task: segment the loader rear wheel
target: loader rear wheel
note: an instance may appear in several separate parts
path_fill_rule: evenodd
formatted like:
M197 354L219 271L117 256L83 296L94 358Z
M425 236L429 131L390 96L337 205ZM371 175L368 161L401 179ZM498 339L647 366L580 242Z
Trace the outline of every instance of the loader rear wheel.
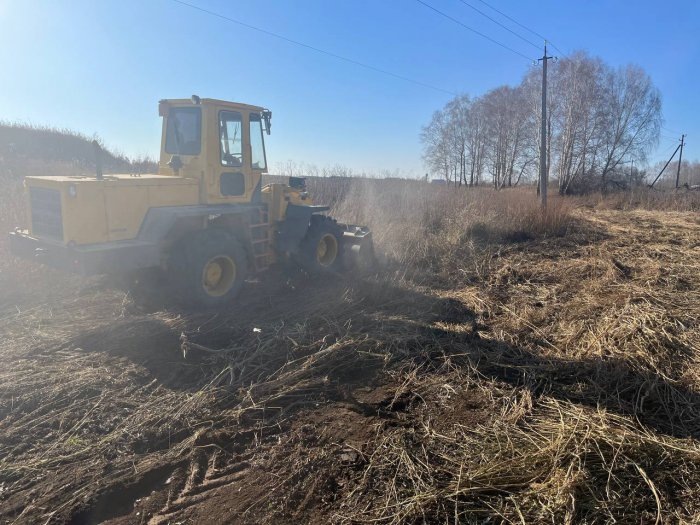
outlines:
M300 245L300 263L310 273L314 274L339 270L341 265L342 235L342 230L332 218L320 215L313 215L306 235Z
M204 232L193 238L183 242L175 252L173 264L174 276L180 294L185 302L193 303L206 308L221 306L233 300L240 290L247 275L247 261L246 252L238 241L223 231Z

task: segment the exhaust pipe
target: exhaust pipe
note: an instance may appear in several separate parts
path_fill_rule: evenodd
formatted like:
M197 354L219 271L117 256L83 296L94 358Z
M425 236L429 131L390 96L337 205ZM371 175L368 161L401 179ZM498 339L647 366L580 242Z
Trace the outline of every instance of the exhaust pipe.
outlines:
M102 150L97 140L93 140L92 143L94 150L95 155L96 175L96 180L103 180L102 161Z

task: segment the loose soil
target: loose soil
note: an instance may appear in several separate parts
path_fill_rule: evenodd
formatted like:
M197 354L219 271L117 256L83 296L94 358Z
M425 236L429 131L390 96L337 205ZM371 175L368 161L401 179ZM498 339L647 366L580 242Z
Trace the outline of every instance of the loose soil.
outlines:
M411 277L388 264L379 275L315 280L283 271L246 285L240 302L226 312L186 312L151 294L147 282L126 293L106 279L82 281L66 277L39 301L37 293L4 280L0 309L0 516L2 523L144 524L187 523L484 523L691 522L700 518L700 219L693 213L580 210L570 231L563 237L527 239L484 247L485 264L463 259L446 280Z

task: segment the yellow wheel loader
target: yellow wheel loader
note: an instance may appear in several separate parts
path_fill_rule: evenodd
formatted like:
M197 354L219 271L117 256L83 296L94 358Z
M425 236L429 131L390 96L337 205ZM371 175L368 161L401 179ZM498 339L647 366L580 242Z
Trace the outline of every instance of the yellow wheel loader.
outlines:
M262 187L262 176L267 170L264 134L271 131L271 111L261 107L194 96L190 99L168 99L159 102L159 113L163 120L160 158L158 174L102 175L99 159L95 176L27 177L25 183L27 189L29 229L10 232L10 242L14 254L79 274L124 274L143 269L161 268L189 302L207 307L220 306L234 299L248 275L268 269L274 263L287 260L295 261L311 274L339 271L373 261L372 235L366 227L342 224L324 214L330 208L313 204L306 190L304 179L291 177L288 184L273 183Z

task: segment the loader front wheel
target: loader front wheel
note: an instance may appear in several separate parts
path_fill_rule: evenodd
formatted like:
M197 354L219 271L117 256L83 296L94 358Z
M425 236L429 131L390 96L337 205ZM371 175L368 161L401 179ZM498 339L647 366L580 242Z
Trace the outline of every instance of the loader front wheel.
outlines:
M215 297L222 296L229 292L235 282L237 271L237 266L235 262L229 255L222 254L216 255L207 261L204 266L202 272L202 285L208 296Z
M247 275L247 259L245 251L239 242L224 232L205 232L183 243L174 254L173 268L177 286L184 301L208 308L218 307L230 302L239 292Z
M320 215L313 215L306 235L300 246L300 263L310 273L314 274L339 270L341 262L342 236L342 230L333 219Z
M316 262L320 265L324 267L332 266L337 259L339 248L339 244L335 235L331 233L326 233L318 240L316 251Z

